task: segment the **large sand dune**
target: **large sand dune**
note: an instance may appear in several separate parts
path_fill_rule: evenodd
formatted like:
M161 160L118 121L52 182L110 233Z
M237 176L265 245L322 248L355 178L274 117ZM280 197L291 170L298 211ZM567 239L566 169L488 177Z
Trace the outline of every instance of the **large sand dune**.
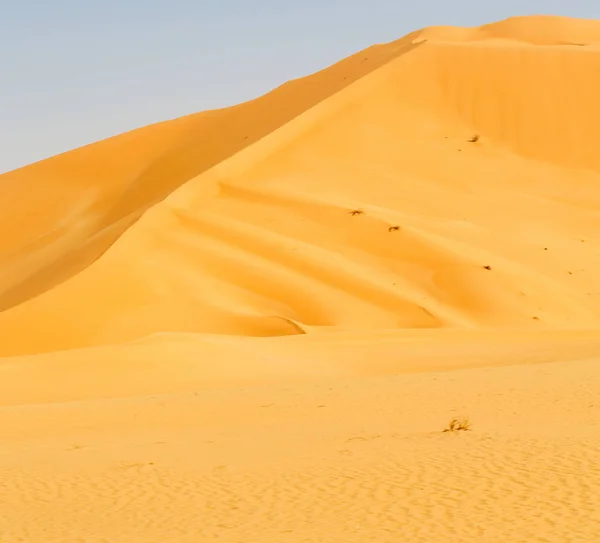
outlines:
M240 106L202 113L133 131L0 176L0 440L0 542L16 542L377 541L599 541L600 517L600 193L600 21L525 16L475 28L432 27L372 48ZM472 432L445 434L440 431L455 414L468 414L475 424Z

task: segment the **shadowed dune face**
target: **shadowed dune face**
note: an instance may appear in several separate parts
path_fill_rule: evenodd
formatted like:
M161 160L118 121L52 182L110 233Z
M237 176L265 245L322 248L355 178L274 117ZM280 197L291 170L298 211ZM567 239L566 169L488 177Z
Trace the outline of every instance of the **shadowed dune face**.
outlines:
M157 332L185 332L248 336L273 336L339 329L486 328L589 329L599 325L598 233L600 158L594 147L599 138L600 50L560 45L576 34L591 42L600 32L598 22L516 18L475 29L434 27L360 53L310 77L286 85L254 101L153 126L83 148L2 176L5 233L2 239L4 306L24 302L0 315L0 328L7 339L0 345L0 355L27 354L133 340Z

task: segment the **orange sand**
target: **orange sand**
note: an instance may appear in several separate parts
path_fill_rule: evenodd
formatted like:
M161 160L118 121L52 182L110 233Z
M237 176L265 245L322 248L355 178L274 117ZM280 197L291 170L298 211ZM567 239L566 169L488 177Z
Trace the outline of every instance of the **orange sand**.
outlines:
M389 44L374 46L314 75L291 82L252 102L149 126L0 176L0 543L366 542L597 542L600 532L600 65L600 22L541 16L510 19L477 28L431 27ZM472 432L442 433L449 419L460 414L471 418Z

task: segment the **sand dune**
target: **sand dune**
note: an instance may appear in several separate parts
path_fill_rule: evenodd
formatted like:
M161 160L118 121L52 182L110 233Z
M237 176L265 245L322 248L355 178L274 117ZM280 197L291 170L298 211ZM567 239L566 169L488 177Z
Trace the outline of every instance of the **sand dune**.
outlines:
M404 46L401 39L394 47L374 47L344 60L325 71L284 85L263 97L228 109L204 112L140 129L64 154L0 176L0 188L6 196L0 204L1 229L17 227L14 235L1 240L0 251L2 266L0 308L5 309L30 298L65 280L91 263L152 205L192 178L260 139L335 92L367 74L399 54Z
M3 443L0 485L0 541L228 541L591 541L600 533L597 448L600 341L600 108L600 21L545 17L519 17L475 28L430 27L360 52L316 74L286 84L251 102L142 128L0 176L0 413ZM454 436L441 432L450 417L461 411L477 421L473 431Z

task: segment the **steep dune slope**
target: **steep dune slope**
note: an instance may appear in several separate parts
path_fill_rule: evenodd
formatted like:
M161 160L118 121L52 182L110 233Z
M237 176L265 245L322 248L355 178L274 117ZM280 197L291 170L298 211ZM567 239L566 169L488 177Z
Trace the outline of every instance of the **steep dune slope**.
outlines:
M341 89L258 142L200 174L150 210L116 242L104 256L69 281L34 299L0 315L1 355L17 355L127 341L162 331L265 336L320 332L328 329L485 328L592 329L599 325L600 160L593 146L600 136L600 52L593 49L552 45L565 39L562 23L530 35L519 20L469 30L461 40L448 41L449 29L427 30L400 40L402 54L392 56L398 45L390 45L379 58L382 66ZM519 41L497 43L496 38L510 39L513 28ZM175 155L162 164L178 164Z
M0 237L0 310L6 309L39 294L65 280L91 263L101 254L150 206L193 177L261 138L320 101L402 53L405 47L411 47L410 40L405 39L383 46L374 46L313 75L287 83L266 95L235 107L205 112L143 128L45 160L0 176L0 230L5 233Z

